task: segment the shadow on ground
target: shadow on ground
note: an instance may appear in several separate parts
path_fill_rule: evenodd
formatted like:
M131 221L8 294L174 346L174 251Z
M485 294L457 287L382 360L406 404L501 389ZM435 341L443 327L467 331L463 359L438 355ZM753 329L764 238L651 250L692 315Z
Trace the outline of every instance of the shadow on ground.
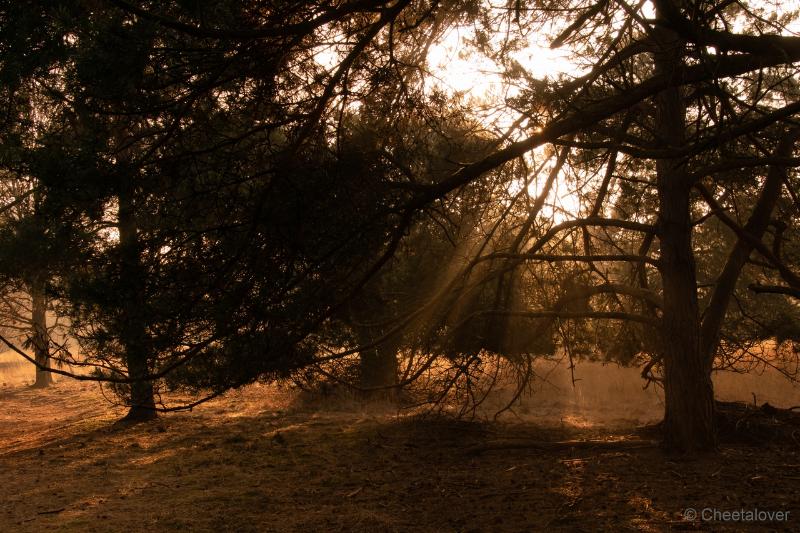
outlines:
M657 447L559 446L542 449L541 443L581 440L633 440L633 430L557 425L468 423L433 417L423 418L384 412L317 412L293 409L284 392L258 385L229 395L191 413L173 414L153 423L124 427L113 424L122 412L103 403L94 386L64 383L44 393L19 388L0 395L3 412L0 451L0 531L650 531L695 530L715 531L774 530L797 531L800 517L796 496L800 480L798 449L740 446L723 448L718 455L690 459L666 456ZM789 522L735 523L684 521L680 513L687 508L789 510ZM8 424L13 411L16 424Z

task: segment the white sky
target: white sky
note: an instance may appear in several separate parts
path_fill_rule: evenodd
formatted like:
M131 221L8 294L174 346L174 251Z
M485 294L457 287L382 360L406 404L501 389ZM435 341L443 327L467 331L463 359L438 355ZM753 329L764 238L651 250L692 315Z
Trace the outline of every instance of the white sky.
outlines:
M448 31L440 42L431 47L428 57L428 65L438 84L451 90L465 95L483 98L487 96L499 95L502 88L498 66L488 59L477 54L470 54L466 44L473 36L472 29L455 27ZM531 43L529 47L519 53L514 54L514 58L536 78L553 77L559 74L574 71L574 66L568 61L569 51L564 49L551 50L546 43Z
M502 104L505 97L514 97L517 91L503 83L500 74L500 67L487 58L468 51L469 41L473 36L472 28L456 28L449 30L438 43L431 47L428 57L428 67L433 77L432 83L452 94L460 94L465 100L473 102L472 109L479 109L481 104L493 110L495 104ZM514 59L536 79L555 78L560 74L576 72L577 67L570 62L568 48L551 49L548 42L532 42L528 47L514 54ZM557 222L565 220L580 207L576 195L571 194L564 180L557 180L543 210L543 215L552 217ZM500 105L501 111L485 118L486 122L501 130L508 128L519 116ZM529 167L534 168L553 155L552 149L548 146L534 150L529 156ZM551 161L540 174L532 179L528 187L528 195L535 197L547 176ZM525 185L521 182L515 181L509 185L509 194L513 196Z

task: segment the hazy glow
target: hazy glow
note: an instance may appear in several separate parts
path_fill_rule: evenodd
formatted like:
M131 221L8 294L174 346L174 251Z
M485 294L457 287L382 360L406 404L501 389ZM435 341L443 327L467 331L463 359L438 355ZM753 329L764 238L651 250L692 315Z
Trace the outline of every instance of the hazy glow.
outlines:
M333 72L342 60L341 54L336 50L334 46L329 46L314 52L314 60L320 65L330 72Z
M556 223L560 223L578 216L581 207L579 195L572 191L566 187L566 180L561 178L557 178L542 210L542 215L551 219ZM539 192L539 182L543 183L544 179L537 182L531 183L528 187L528 194L532 197L536 197Z
M435 84L452 92L485 100L500 97L508 88L504 86L501 76L501 67L489 59L469 49L469 41L475 36L472 28L456 27L447 32L441 40L430 48L427 60L429 69L435 78ZM576 68L568 59L569 51L562 49L551 49L545 42L532 42L528 47L519 52L512 54L513 58L535 78L555 77L559 74L573 72Z
M498 66L488 59L469 52L464 45L465 40L471 38L471 31L463 28L454 28L444 35L442 40L431 47L427 57L428 66L435 79L434 84L465 95L484 97L497 91L501 86Z
M453 95L459 95L475 105L476 115L489 127L493 127L500 131L506 131L520 116L502 105L505 98L516 96L519 90L503 81L501 66L470 48L470 41L474 36L473 28L457 27L447 32L441 40L430 48L427 60L428 66L433 78L431 85L444 90ZM541 40L530 44L525 48L514 53L510 56L535 79L555 78L562 74L577 74L578 68L569 58L569 48L551 49L548 42ZM580 203L578 196L565 189L565 179L559 178L548 196L541 215L559 222L579 213ZM531 168L537 167L545 159L552 159L537 176L531 177L527 189L527 194L536 198L554 161L552 147L542 146L529 153ZM508 192L514 197L525 185L524 180L514 180L509 185ZM528 134L522 131L512 137Z
M565 175L567 168L561 170L546 198L540 214L541 217L553 220L556 224L577 216L581 208L579 195L567 186L568 181ZM536 198L541 194L556 160L555 154L551 145L544 145L533 150L527 156L529 168L541 168L537 175L527 177L530 181L526 186L524 180L514 180L509 184L508 191L509 195L513 197L526 187L526 193L530 198Z

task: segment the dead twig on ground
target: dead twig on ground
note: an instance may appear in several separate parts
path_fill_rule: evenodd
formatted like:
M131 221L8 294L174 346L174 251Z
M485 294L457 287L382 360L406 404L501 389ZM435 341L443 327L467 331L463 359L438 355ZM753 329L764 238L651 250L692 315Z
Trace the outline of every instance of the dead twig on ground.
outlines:
M518 449L532 449L544 451L559 451L573 449L579 450L594 449L623 450L659 447L658 441L644 440L630 440L614 441L592 440L546 441L531 441L505 440L490 442L467 449L468 454L475 455L491 451Z

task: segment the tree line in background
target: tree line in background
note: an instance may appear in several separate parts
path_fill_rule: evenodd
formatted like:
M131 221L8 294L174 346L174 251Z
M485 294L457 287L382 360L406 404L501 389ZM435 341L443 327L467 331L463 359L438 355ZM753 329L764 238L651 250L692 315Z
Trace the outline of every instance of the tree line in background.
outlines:
M22 324L44 381L49 360L92 368L92 372L52 371L107 383L130 405L129 419L155 417L161 390L189 389L212 396L259 379L299 379L311 375L344 381L363 391L384 393L423 382L430 402L456 396L474 409L498 373L514 375L520 393L534 376L534 360L557 353L642 366L644 377L665 387L664 440L669 448L688 451L714 448L717 435L711 371L753 361L752 347L773 336L785 347L784 358L766 361L793 377L798 333L798 136L800 39L787 30L798 16L767 3L736 1L519 0L495 3L472 0L277 2L83 0L74 2L4 2L0 14L0 190L0 277L9 313L3 326ZM428 51L454 28L470 28L469 50L496 63L507 91L493 100L446 91L427 60ZM545 77L514 58L532 42L544 40L569 51L574 71ZM77 356L62 342L49 341L47 311L63 319ZM555 199L567 189L575 208L559 209Z

